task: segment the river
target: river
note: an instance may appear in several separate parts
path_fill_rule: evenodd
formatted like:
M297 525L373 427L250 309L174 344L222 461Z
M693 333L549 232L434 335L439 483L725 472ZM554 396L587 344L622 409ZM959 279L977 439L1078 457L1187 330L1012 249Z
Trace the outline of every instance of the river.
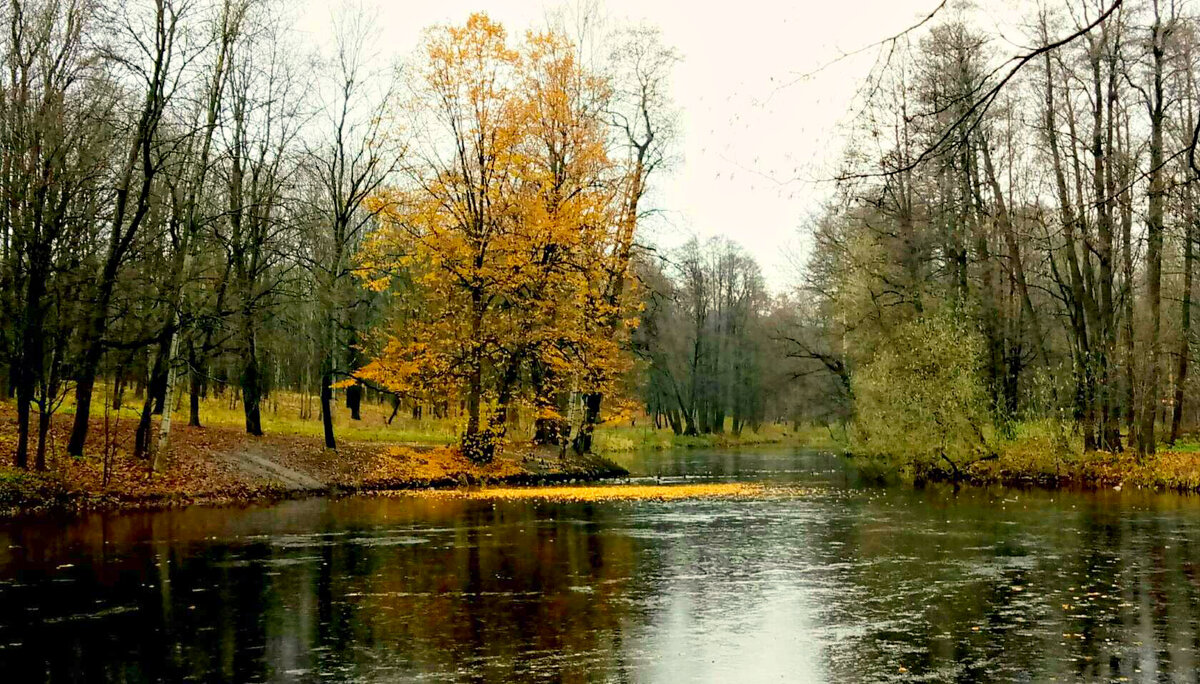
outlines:
M594 503L478 500L413 496L317 498L241 508L194 508L151 513L95 514L72 519L0 522L0 681L551 681L556 682L1195 681L1200 657L1200 497L1131 491L1091 493L864 485L841 458L798 450L766 449L739 452L669 452L630 457L629 467L642 481L747 480L765 483L763 493L749 498Z

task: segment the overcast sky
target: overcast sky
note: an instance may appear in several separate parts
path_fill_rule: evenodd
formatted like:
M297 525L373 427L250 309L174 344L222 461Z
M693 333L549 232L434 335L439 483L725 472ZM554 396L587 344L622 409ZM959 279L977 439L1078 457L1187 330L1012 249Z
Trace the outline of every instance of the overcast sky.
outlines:
M661 28L665 41L683 57L674 75L673 88L683 130L677 145L678 163L657 179L652 202L662 212L647 224L647 238L668 249L692 236L726 235L740 243L759 261L773 290L783 289L794 278L790 256L802 248L798 228L818 210L829 191L828 179L843 147L838 125L845 122L854 92L875 60L874 51L842 61L807 78L801 78L842 55L897 33L934 9L939 0L810 0L770 2L753 0L713 3L679 0L602 0L602 9L613 20L645 21ZM426 25L463 22L474 11L484 10L513 34L544 24L547 12L563 6L563 2L527 0L396 0L368 5L378 20L380 61L411 55ZM340 0L309 0L299 8L300 28L321 42Z

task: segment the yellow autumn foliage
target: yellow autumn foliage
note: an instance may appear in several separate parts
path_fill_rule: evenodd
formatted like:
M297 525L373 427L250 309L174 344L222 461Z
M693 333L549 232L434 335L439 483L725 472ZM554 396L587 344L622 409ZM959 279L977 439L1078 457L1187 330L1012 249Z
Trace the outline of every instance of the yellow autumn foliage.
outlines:
M610 90L606 79L583 68L569 39L555 32L531 33L512 48L504 28L478 13L463 26L440 26L427 31L410 114L420 129L428 132L426 146L414 152L404 182L375 194L369 201L383 223L361 254L362 277L370 289L386 291L401 272L410 284L378 354L357 376L419 400L461 399L468 410L462 448L477 461L488 461L505 437L507 413L516 402L532 405L539 416L557 415L557 399L568 393L612 391L611 382L630 366L623 345L636 312L629 295L615 299L605 291L612 276L613 254L627 254L632 235L620 227L620 167L609 159L605 107ZM616 329L600 321L623 321Z

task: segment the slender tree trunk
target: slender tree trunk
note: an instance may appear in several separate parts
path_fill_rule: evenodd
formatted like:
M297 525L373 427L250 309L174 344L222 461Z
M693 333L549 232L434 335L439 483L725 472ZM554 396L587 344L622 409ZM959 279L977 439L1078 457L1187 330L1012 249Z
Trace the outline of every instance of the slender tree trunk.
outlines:
M200 417L200 399L203 386L203 376L195 350L194 344L190 343L189 348L188 359L190 386L189 397L189 427L202 427Z
M1190 354L1191 300L1193 281L1195 222L1191 184L1185 190L1185 221L1183 279L1183 290L1181 302L1181 323L1178 353L1178 368L1175 383L1174 402L1169 443L1174 445L1180 434L1183 413L1185 388L1188 375Z
M1116 49L1105 41L1109 56L1103 61L1108 67L1106 96L1101 101L1100 70L1101 62L1097 62L1095 95L1097 99L1096 107L1094 141L1094 189L1097 199L1098 226L1099 286L1100 291L1099 370L1100 408L1102 417L1099 435L1102 449L1116 452L1122 449L1119 427L1119 413L1117 409L1116 376L1113 364L1116 352L1116 318L1113 293L1114 283L1114 236L1113 223L1115 188L1112 156L1117 88Z
M332 369L327 359L322 370L320 395L321 413L326 449L337 449L333 426L332 409L333 394L332 383Z
M357 421L361 420L361 406L363 389L360 384L356 383L346 388L346 405L350 412L351 419Z
M135 440L134 453L135 458L145 458L150 455L152 419L156 399L165 388L166 357L169 347L169 342L162 340L153 355L153 360L148 371L149 376L139 423L135 433Z
M38 440L36 448L35 463L35 470L39 472L45 472L47 468L46 455L47 451L48 437L52 417L50 411L43 407L39 411Z
M25 294L26 298L22 321L22 337L20 345L20 363L17 369L16 386L18 422L18 436L15 463L17 468L28 468L28 455L30 416L37 383L44 366L44 312L42 299L46 288L46 274L42 266L42 255L31 254L33 266L30 270Z
M242 327L244 363L241 375L241 384L246 433L260 437L263 433L261 423L261 404L263 385L263 379L257 352L257 338L252 311L246 310L242 312Z
M1161 277L1164 222L1163 136L1164 100L1163 74L1164 48L1162 44L1162 25L1158 13L1158 2L1154 3L1155 21L1152 26L1151 47L1153 58L1153 78L1150 108L1151 139L1150 145L1149 196L1147 228L1146 277L1150 324L1147 352L1145 394L1143 401L1140 435L1140 453L1153 454L1156 449L1155 425L1159 401L1159 366L1158 359L1161 329Z
M466 409L468 415L463 441L463 451L470 460L482 460L486 451L486 444L480 444L480 416L483 387L483 361L478 347L472 350L467 362L468 366ZM472 327L472 341L478 345L480 332L482 328L483 310L481 293L475 290L472 294L473 304ZM486 434L482 439L487 440Z
M1129 445L1138 444L1136 415L1137 411L1136 393L1135 338L1133 322L1134 279L1132 237L1133 210L1132 189L1133 168L1127 161L1122 178L1125 189L1122 193L1121 210L1121 222L1123 259L1122 268L1125 292L1123 311L1124 326L1125 378L1124 376L1126 438ZM1127 155L1130 148L1129 139L1129 124L1127 119L1125 125L1126 142L1124 146Z

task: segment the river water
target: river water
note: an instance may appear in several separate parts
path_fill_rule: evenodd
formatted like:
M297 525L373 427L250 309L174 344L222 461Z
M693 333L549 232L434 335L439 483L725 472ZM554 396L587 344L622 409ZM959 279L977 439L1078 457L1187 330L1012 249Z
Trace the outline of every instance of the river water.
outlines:
M630 470L649 481L752 480L767 484L754 498L587 503L476 500L406 496L311 499L247 508L211 508L0 523L0 681L514 681L525 682L1196 681L1200 655L1200 498L1133 491L1089 493L865 486L840 458L804 451L760 450L739 452L671 452L631 457Z

